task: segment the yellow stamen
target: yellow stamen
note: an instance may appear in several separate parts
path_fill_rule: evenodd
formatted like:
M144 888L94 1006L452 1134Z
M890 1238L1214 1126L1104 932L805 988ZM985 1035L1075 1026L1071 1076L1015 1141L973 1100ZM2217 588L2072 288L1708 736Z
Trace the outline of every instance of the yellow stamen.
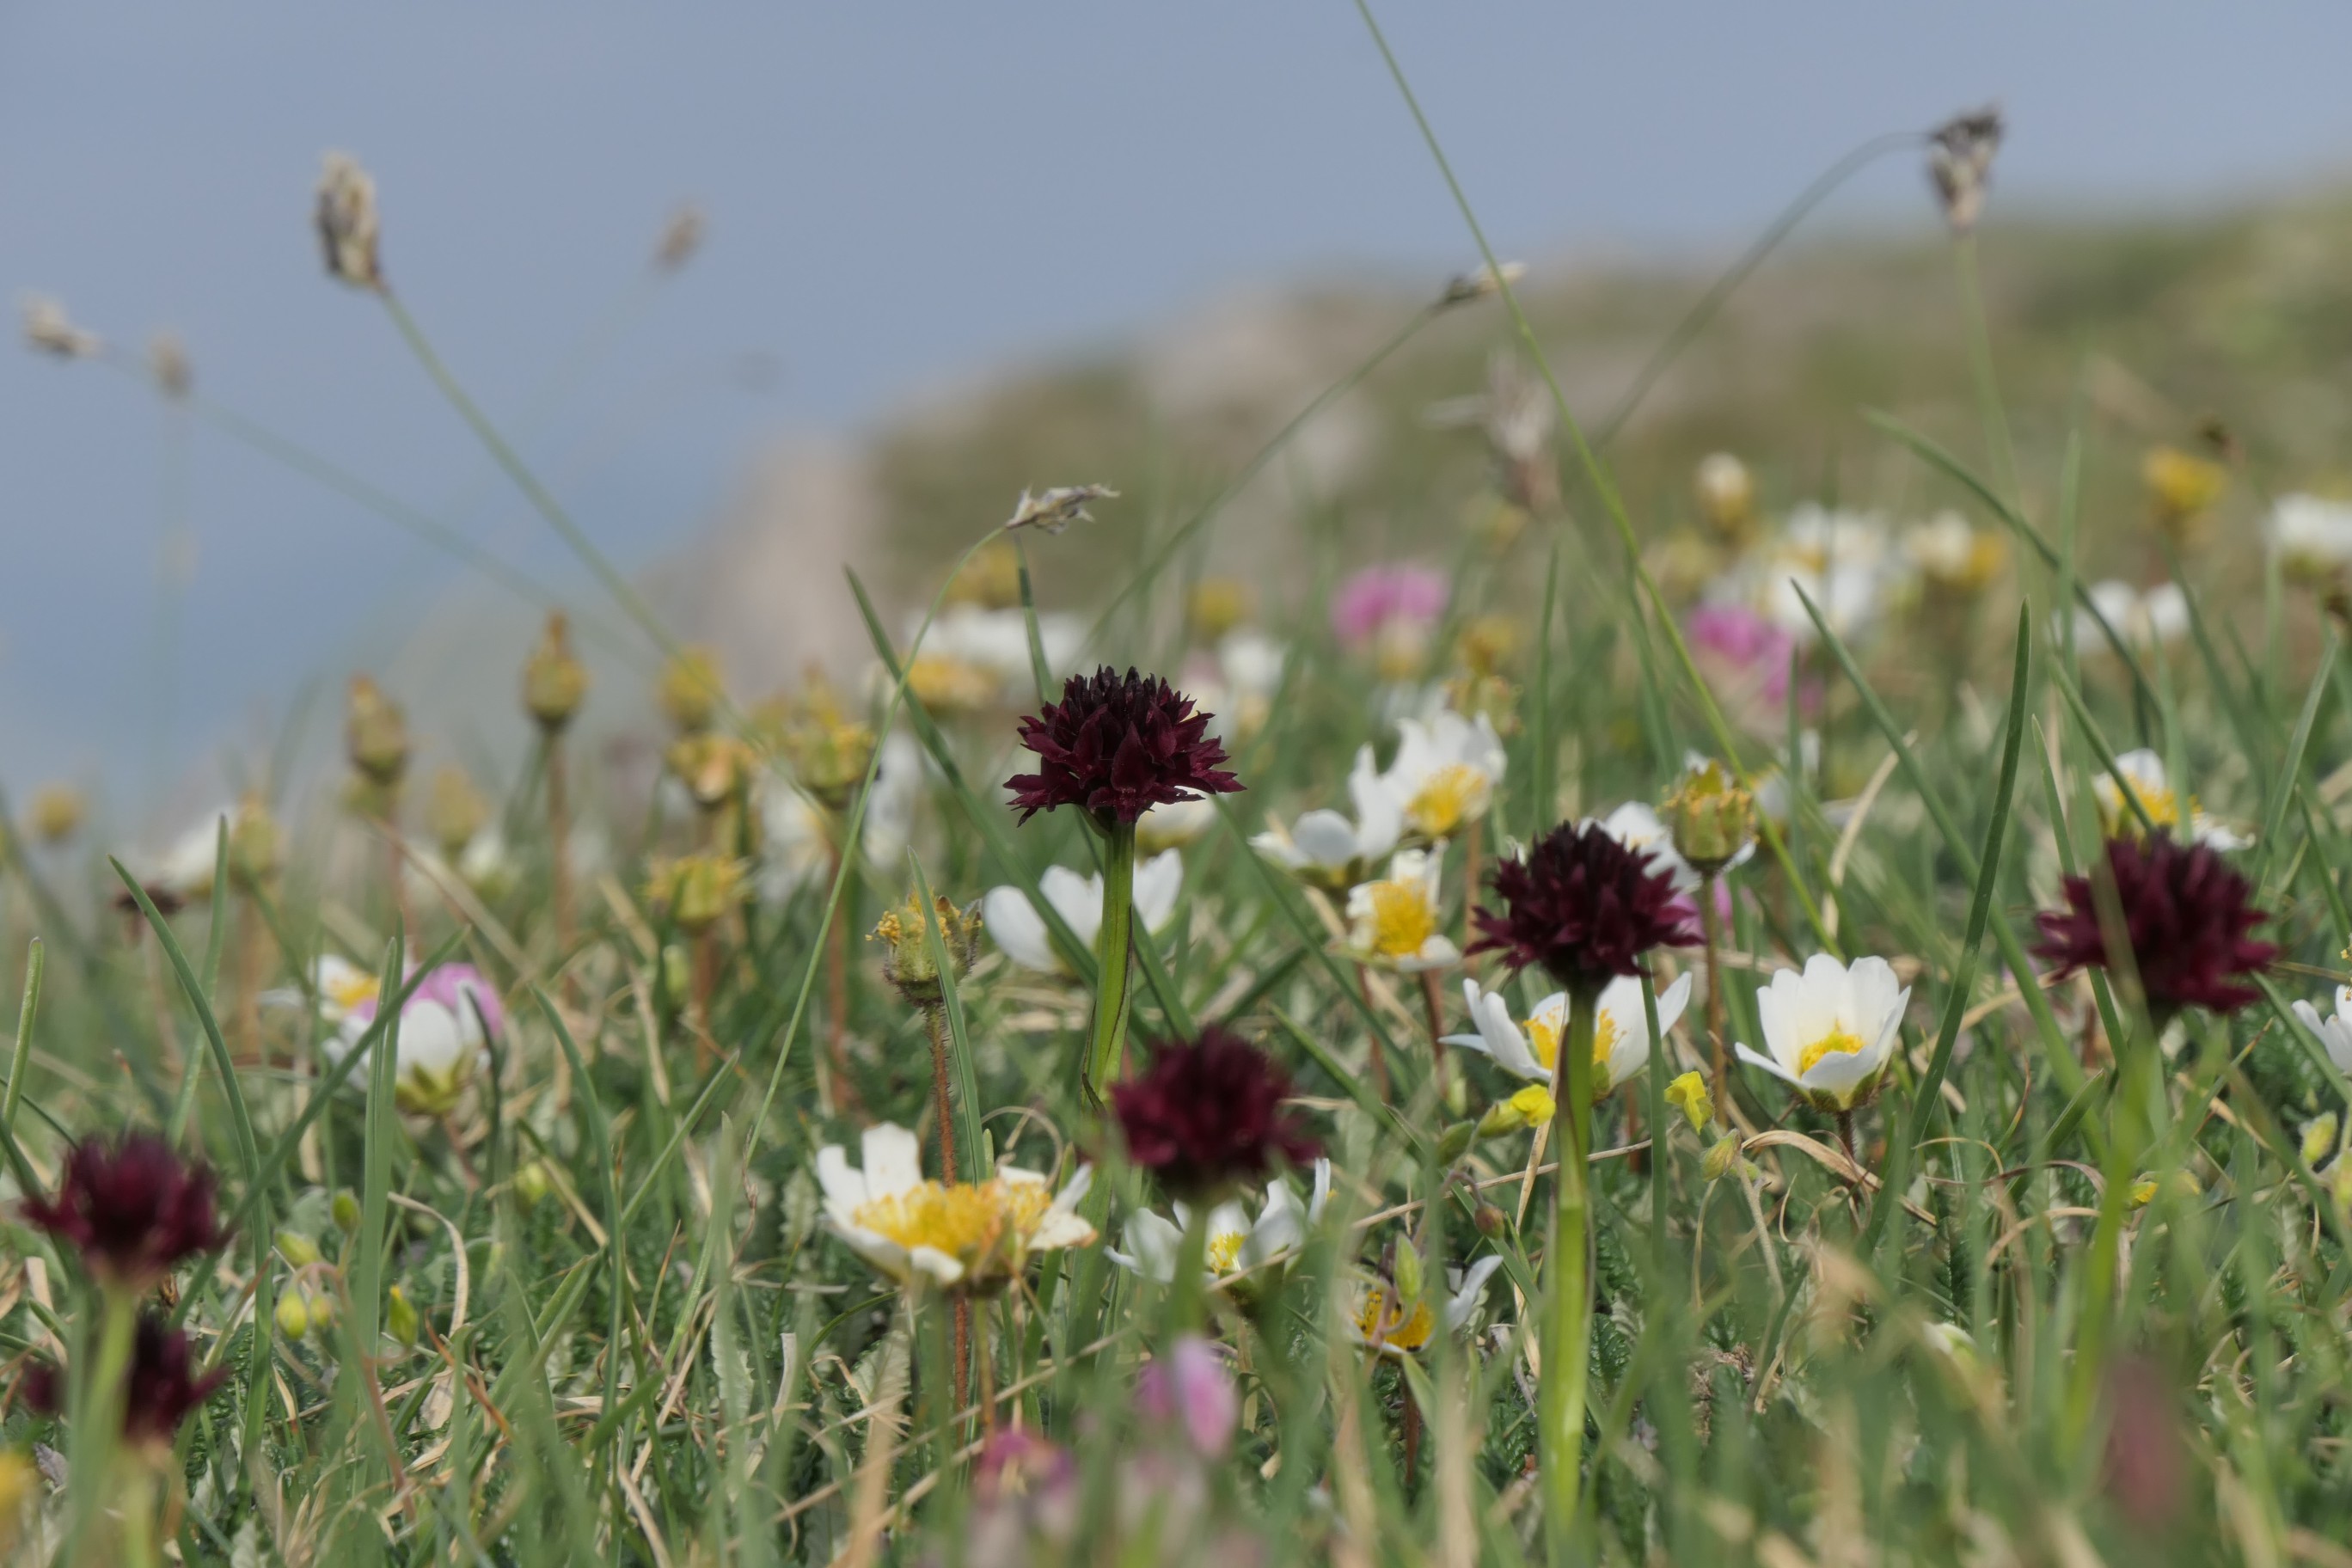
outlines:
M1358 1311L1357 1324L1360 1336L1370 1344L1390 1346L1408 1352L1417 1351L1428 1342L1434 1328L1434 1318L1426 1300L1416 1300L1408 1312L1390 1289L1381 1286L1368 1291Z
M1230 1273L1236 1268L1247 1237L1238 1232L1226 1232L1210 1237L1206 1246L1205 1261L1210 1272L1220 1276Z
M341 1009L347 1011L377 998L379 992L379 982L374 976L354 972L327 982L324 988L328 1000Z
M1406 805L1406 815L1417 831L1432 838L1450 837L1465 820L1484 814L1492 794L1486 775L1467 763L1456 763L1444 765L1430 775Z
M1399 958L1416 956L1437 930L1437 914L1422 882L1415 879L1383 881L1370 884L1370 945L1381 956Z
M1525 1026L1532 1051L1538 1062L1547 1069L1552 1069L1557 1063L1560 1034L1559 1026L1548 1015L1528 1019Z
M1796 1071L1801 1078L1826 1056L1832 1054L1858 1054L1864 1049L1864 1043L1857 1036L1843 1028L1833 1026L1828 1034L1803 1048L1799 1057Z
M853 1223L908 1248L928 1247L967 1263L990 1252L1004 1236L1026 1237L1049 1208L1052 1197L1043 1183L992 1180L981 1184L949 1186L929 1180L903 1192L866 1203L852 1213Z

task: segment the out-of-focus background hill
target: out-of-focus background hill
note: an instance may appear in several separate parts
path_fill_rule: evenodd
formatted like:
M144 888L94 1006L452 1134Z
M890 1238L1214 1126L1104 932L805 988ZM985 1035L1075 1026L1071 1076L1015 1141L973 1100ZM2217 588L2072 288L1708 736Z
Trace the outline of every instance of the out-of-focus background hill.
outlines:
M852 678L871 658L841 570L854 566L895 613L918 610L953 556L1029 487L1108 482L1122 498L1031 555L1043 604L1089 610L1169 531L1212 498L1287 420L1427 307L1429 290L1368 284L1238 293L1118 342L941 386L851 436L779 437L739 472L717 514L641 576L664 618L719 647L731 682L750 697L792 683L811 662ZM2029 501L2044 509L2069 429L2084 437L2083 550L2087 571L2139 572L2142 454L2154 443L2194 445L2215 419L2242 437L2254 484L2224 502L2223 536L2253 540L2265 488L2341 488L2352 476L2352 196L2326 192L2188 220L2070 222L2056 214L2005 218L1979 237L1984 291ZM1658 539L1691 522L1693 465L1717 448L1744 455L1776 508L1820 497L1915 517L1963 499L1864 423L1864 408L1885 409L1976 460L1984 458L1951 249L1944 238L1848 235L1797 244L1755 273L1627 417L1607 450L1638 526ZM1482 395L1496 356L1515 356L1515 333L1496 300L1453 308L1316 419L1230 504L1184 568L1249 577L1272 605L1307 591L1321 561L1445 557L1491 498L1494 458L1475 421L1445 420L1444 406ZM1538 258L1519 297L1580 419L1598 429L1721 268L1715 257ZM504 596L468 584L432 608L389 669L423 728L478 761L513 751L512 678L537 625ZM646 664L616 657L637 642L610 606L595 608L613 634L592 650L608 731L646 722ZM2224 592L2259 578L2258 552L2221 550L2204 565ZM1565 503L1571 521L1600 523L1570 466ZM301 754L332 754L332 702Z

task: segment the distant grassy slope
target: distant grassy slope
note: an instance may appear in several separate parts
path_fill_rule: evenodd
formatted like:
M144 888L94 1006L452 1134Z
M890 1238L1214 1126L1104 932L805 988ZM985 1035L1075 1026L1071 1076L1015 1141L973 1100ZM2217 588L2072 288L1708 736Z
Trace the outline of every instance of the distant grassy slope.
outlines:
M2352 198L2335 195L2193 220L2074 223L2052 214L1989 223L1979 242L2001 381L2030 497L2046 496L2071 417L2089 440L2084 541L2092 566L2122 557L2119 525L2138 516L2137 460L2150 441L2191 442L2200 419L2219 416L2246 445L2249 465L2222 517L2225 533L2259 515L2257 490L2321 482L2352 471ZM1860 408L1888 408L1980 461L1986 451L1969 374L1950 249L1925 223L1913 237L1842 237L1792 246L1768 263L1654 391L1610 452L1638 521L1654 531L1685 517L1690 465L1718 446L1748 457L1775 503L1827 493L1902 512L1951 500L1861 422ZM1294 410L1406 320L1418 300L1357 289L1251 301L1064 367L1035 367L896 423L877 439L885 530L910 583L1027 485L1103 479L1128 492L1121 512L1163 529L1207 494ZM1331 417L1322 460L1278 468L1221 529L1211 557L1220 567L1299 573L1304 530L1263 526L1313 514L1350 549L1433 554L1484 483L1487 460L1475 430L1430 429L1419 416L1430 403L1478 391L1487 353L1510 339L1498 305L1462 307L1423 333ZM1537 265L1523 297L1579 416L1598 422L1710 279L1705 268L1620 263ZM1137 545L1132 527L1066 539L1039 557L1044 593L1071 602ZM1571 476L1570 509L1591 510Z

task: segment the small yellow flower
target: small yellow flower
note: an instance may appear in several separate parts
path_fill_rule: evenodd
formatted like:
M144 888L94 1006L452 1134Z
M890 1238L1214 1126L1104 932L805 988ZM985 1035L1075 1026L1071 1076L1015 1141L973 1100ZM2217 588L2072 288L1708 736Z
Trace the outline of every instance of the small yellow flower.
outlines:
M43 786L35 793L30 805L29 822L34 835L45 844L55 846L69 838L77 832L87 816L87 802L81 792L69 784L53 784Z
M542 730L551 734L560 733L571 721L583 701L589 683L588 671L572 652L568 633L568 620L562 611L551 611L541 640L530 655L524 667L523 693L525 707Z
M828 1227L877 1269L907 1287L931 1283L965 1294L992 1295L1018 1277L1034 1253L1091 1244L1096 1231L1075 1212L1091 1180L1090 1167L1082 1167L1057 1194L1041 1175L1007 1166L982 1183L949 1184L919 1175L919 1150L912 1131L881 1123L863 1135L863 1169L849 1166L843 1148L831 1144L820 1151L817 1164Z
M980 547L947 585L945 604L971 605L989 610L1013 609L1021 604L1019 552L1011 540L997 538Z
M698 935L718 922L738 900L746 869L740 860L698 852L652 867L645 890L647 900L667 909L680 928Z
M1756 808L1753 793L1738 784L1719 762L1710 758L1685 772L1659 813L1671 836L1675 852L1694 868L1703 873L1718 872L1743 860L1753 848Z
M885 913L868 938L887 944L883 963L885 977L913 1005L936 1005L942 994L940 972L929 943L930 923L917 895L910 893L904 905ZM960 980L969 970L975 957L982 924L980 901L960 910L945 895L935 895L933 911L955 977Z
M713 812L732 802L754 762L750 747L736 738L708 730L688 731L669 746L665 762L701 811Z
M1675 1078L1664 1091L1666 1101L1683 1112L1695 1131L1703 1131L1714 1117L1715 1110L1705 1078L1697 1071L1686 1071Z
M2160 446L2151 448L2143 460L2142 476L2158 525L2184 542L2197 531L2227 486L2227 471L2221 465L2170 447Z
M926 710L943 716L985 712L995 707L1003 688L999 676L970 661L952 655L920 653L908 668L908 688Z
M1194 584L1186 599L1186 622L1196 643L1212 647L1250 616L1255 595L1249 584L1233 577L1210 576Z
M703 645L682 648L663 668L658 689L659 702L677 731L689 734L710 728L724 690L716 650Z

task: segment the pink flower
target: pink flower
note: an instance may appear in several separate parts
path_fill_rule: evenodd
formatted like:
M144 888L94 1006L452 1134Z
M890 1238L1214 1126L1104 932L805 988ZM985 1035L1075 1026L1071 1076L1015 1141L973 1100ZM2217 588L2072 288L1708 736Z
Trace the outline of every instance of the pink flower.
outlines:
M1179 1338L1168 1354L1145 1365L1137 1380L1135 1400L1137 1412L1147 1420L1164 1423L1181 1419L1193 1449L1202 1458L1220 1458L1227 1452L1238 1426L1240 1411L1237 1391L1220 1354L1204 1340L1192 1334Z
M1795 644L1792 635L1745 606L1729 604L1706 604L1690 610L1685 626L1692 645L1742 671L1759 671L1762 677L1761 696L1777 702L1786 696L1790 658Z
M1412 564L1382 564L1363 568L1341 583L1330 605L1330 625L1342 644L1353 649L1368 647L1393 624L1403 623L1411 629L1426 628L1443 614L1451 593L1445 576L1429 568Z
M470 1032L476 1007L479 1010L481 1025L492 1040L504 1033L503 1009L497 990L473 964L451 963L436 967L418 982L403 1011L404 1026L410 1023L421 1005L430 1003L443 1008L457 1023L461 1032ZM348 1016L363 1026L373 1019L377 1001L372 996L352 1007Z

